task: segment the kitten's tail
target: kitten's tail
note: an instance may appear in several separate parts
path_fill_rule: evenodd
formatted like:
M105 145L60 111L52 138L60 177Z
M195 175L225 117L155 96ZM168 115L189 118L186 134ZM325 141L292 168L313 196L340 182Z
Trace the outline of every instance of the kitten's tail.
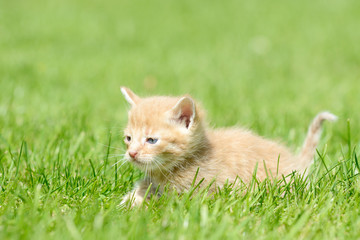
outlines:
M321 130L322 123L326 120L331 121L335 121L337 120L337 116L329 112L320 112L314 119L309 127L309 129L300 154L299 156L300 158L300 162L298 168L297 166L298 169L303 171L310 166L313 160L314 156L316 152L316 148L319 142L321 134Z

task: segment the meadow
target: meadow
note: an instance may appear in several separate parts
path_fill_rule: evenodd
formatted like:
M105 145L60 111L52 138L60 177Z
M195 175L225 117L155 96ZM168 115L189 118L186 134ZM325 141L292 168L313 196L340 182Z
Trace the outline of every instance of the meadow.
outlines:
M92 0L88 1L0 0L0 239L356 239L360 239L360 184L359 180L360 112L360 0L264 1L259 0L197 1ZM119 205L124 194L144 175L130 164L121 162L125 149L122 130L126 124L128 105L121 95L120 86L127 86L141 96L189 94L202 103L207 112L208 121L212 127L244 126L265 137L279 140L298 152L305 137L309 123L319 111L328 110L339 116L338 122L325 124L322 138L309 179L295 174L275 182L268 180L260 183L255 180L234 191L229 184L210 198L205 189L198 193L190 192L179 195L170 190L159 199L153 198L143 206L133 209Z

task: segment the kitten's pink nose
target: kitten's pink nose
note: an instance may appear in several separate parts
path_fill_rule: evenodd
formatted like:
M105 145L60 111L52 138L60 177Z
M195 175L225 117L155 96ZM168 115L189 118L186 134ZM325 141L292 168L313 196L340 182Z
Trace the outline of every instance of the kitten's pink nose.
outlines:
M137 157L138 152L136 151L129 151L129 154L131 158L135 159L136 155Z

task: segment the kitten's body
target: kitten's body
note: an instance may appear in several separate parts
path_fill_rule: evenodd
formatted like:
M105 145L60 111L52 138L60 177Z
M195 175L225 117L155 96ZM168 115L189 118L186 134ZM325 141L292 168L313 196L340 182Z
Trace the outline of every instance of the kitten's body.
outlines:
M179 192L185 191L189 189L196 173L199 168L197 180L204 179L203 186L207 186L210 182L215 181L210 190L223 185L227 181L232 182L238 177L247 182L252 178L253 172L257 164L257 178L263 180L269 174L275 177L277 175L288 174L295 170L302 172L311 164L320 135L321 123L325 120L336 120L335 116L329 113L320 113L314 120L310 127L309 132L300 155L295 155L284 146L273 141L267 140L254 134L247 130L238 128L219 129L215 130L208 128L201 110L190 97L177 98L171 97L154 97L141 99L128 89L122 88L123 94L132 107L129 113L129 122L125 132L128 149L126 157L141 169L147 172L148 177L137 185L134 191L125 196L124 202L134 197L134 205L142 202L145 193L151 182L153 191L160 185L160 189L168 183Z

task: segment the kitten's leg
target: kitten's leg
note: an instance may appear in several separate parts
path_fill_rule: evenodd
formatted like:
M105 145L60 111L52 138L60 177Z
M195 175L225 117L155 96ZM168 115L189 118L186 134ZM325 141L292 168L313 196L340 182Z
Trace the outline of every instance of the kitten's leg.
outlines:
M145 195L150 185L150 183L149 179L145 179L139 182L138 182L134 189L125 195L121 203L121 204L125 204L126 202L131 201L131 206L139 206L144 200ZM156 187L152 185L150 190L147 196L147 199L149 199L152 193L153 194L154 194L156 190Z

